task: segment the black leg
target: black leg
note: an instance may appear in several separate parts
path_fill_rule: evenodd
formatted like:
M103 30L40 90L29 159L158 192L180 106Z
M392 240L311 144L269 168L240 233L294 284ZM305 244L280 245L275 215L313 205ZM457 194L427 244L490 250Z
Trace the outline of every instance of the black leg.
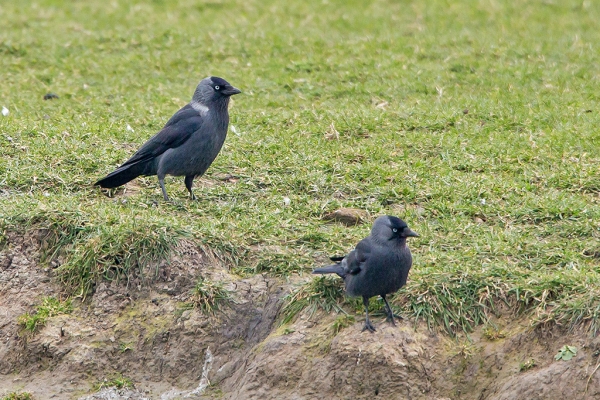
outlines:
M164 182L164 176L159 176L159 182L163 195L165 201L169 201L169 198L167 194Z
M194 194L192 189L193 181L195 177L195 175L186 175L185 178L184 182L187 189L189 191L191 200L196 200L196 198Z
M381 295L381 296L385 303L385 307L387 316L386 320L395 326L394 316L395 317L399 319L402 319L402 317L394 314L386 298L386 295Z
M371 332L375 332L376 330L371 323L369 318L368 311L369 302L369 298L363 296L363 303L365 307L366 319L365 324L362 330L363 331L367 330Z

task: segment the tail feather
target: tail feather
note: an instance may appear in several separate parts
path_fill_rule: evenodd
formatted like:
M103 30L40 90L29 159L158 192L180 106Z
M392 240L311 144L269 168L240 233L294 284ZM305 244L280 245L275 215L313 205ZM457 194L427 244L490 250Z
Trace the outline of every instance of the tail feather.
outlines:
M150 171L148 171L150 166L149 163L135 163L133 164L123 165L95 183L94 186L100 186L104 188L114 188L123 185L141 175L148 175Z
M346 276L346 272L343 267L339 264L333 264L335 265L330 265L325 267L317 268L312 271L312 274L327 274L334 273L343 278Z

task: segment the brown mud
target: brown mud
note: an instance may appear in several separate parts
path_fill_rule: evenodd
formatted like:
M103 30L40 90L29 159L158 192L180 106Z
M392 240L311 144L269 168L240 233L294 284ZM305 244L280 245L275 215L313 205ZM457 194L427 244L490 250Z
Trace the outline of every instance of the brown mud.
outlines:
M100 282L88 299L74 301L73 313L52 317L36 334L26 334L17 322L20 315L31 311L46 296L62 297L63 291L53 276L53 268L60 264L60 259L44 266L40 261L40 250L44 245L45 231L24 234L11 232L0 249L0 397L12 391L28 391L37 399L268 399L562 399L600 399L600 339L591 337L584 329L568 332L556 325L533 329L527 319L497 319L498 334L495 339L481 329L457 339L430 330L409 320L400 320L395 328L380 318L373 318L377 333L361 332L363 318L357 314L356 322L336 334L331 327L337 315L303 314L285 328L278 325L282 299L295 283L260 275L245 279L229 273L227 266L201 249L189 244L174 250L170 260L134 273L126 280ZM205 315L197 308L182 308L199 276L222 283L233 293L234 301L214 315ZM103 383L119 376L128 377L136 389L98 389ZM577 355L569 361L555 360L554 356L565 343L578 348Z

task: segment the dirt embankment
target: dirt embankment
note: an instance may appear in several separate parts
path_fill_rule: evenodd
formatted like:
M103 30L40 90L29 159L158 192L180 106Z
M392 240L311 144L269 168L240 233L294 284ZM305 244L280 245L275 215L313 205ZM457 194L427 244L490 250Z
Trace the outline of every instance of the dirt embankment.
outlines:
M599 361L600 339L590 338L584 331L567 333L557 327L530 330L527 321L496 321L504 337L491 340L478 331L466 338L451 339L405 320L393 328L375 317L377 333L361 332L362 318L357 315L357 322L335 334L331 327L336 315L302 315L291 325L278 328L277 319L282 297L292 288L290 283L260 275L245 280L230 274L225 266L198 248L188 246L176 250L172 259L132 275L128 281L99 282L93 294L83 302L75 302L73 313L54 317L34 335L24 335L17 321L19 316L32 310L44 296L60 297L62 291L53 278L53 269L39 264L39 252L44 240L44 231L26 234L10 233L0 252L0 395L13 391L29 391L37 399L116 398L151 399L201 398L246 399L373 399L600 399L600 371L595 371ZM199 276L225 282L225 287L233 292L235 302L214 316L206 316L197 309L182 308ZM135 383L136 391L116 391L92 395L94 386L119 374L129 378ZM577 355L569 361L556 361L553 356L565 344L578 347Z

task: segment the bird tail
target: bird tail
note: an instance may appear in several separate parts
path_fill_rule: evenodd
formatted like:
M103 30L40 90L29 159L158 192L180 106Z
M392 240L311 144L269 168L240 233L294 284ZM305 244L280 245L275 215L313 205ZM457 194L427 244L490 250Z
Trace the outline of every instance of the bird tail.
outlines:
M150 174L151 164L146 162L147 163L136 163L123 165L95 183L94 186L100 186L104 188L114 188L123 185L141 175L146 175Z
M344 278L346 274L344 268L340 265L342 264L333 264L335 265L330 265L325 267L317 268L312 271L312 274L327 274L334 273L336 274L342 278Z

